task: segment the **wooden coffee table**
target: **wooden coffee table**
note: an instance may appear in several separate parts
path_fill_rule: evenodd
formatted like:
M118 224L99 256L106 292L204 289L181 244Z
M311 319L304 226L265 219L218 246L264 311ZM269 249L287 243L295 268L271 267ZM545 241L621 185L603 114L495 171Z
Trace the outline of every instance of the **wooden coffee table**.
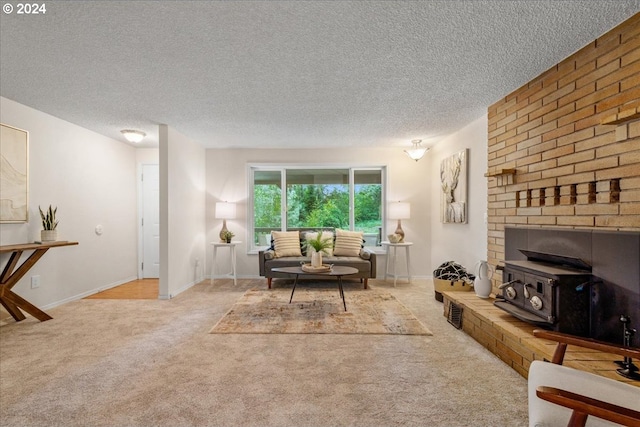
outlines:
M288 267L274 268L273 271L295 275L294 283L289 303L291 303L293 295L295 291L299 276L332 276L338 278L338 286L341 298L342 298L345 311L347 311L342 282L342 277L358 273L358 269L352 267L342 266L335 266L330 270L326 272L314 272L304 271L301 267Z

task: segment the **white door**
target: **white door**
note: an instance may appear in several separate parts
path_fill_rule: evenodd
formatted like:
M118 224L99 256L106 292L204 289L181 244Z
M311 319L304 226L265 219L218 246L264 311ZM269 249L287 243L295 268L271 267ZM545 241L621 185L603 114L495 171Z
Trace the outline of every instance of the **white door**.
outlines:
M141 223L142 229L142 248L143 252L141 268L142 272L141 278L159 278L159 273L160 255L159 257L160 235L159 210L159 165L142 165L142 219Z

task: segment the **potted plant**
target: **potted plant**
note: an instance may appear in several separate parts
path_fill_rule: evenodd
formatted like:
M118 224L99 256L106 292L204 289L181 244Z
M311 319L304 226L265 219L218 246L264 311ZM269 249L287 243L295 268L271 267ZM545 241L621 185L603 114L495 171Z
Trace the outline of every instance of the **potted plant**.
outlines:
M41 239L43 242L48 241L57 241L57 230L58 220L56 220L57 207L52 209L51 204L44 213L39 205L39 210L42 222L43 230L41 230Z
M231 243L232 237L236 236L232 232L228 230L224 230L220 235L223 241L227 243Z
M316 238L306 239L305 242L305 247L308 252L311 247L313 250L311 256L311 263L312 267L317 268L322 267L322 252L328 254L327 250L333 247L333 237L327 237L323 238L323 232L318 230Z

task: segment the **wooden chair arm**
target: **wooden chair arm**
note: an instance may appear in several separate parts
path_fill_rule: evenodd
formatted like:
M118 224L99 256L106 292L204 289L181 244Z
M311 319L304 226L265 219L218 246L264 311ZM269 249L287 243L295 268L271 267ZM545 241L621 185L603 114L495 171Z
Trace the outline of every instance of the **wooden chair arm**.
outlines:
M564 390L552 387L541 386L536 388L536 394L539 398L570 409L573 411L568 427L584 426L588 415L594 416L612 422L626 426L636 427L640 427L640 412L577 394Z
M640 348L632 347L626 347L592 339L590 338L579 337L562 333L537 329L533 331L534 336L558 342L558 344L551 363L562 364L567 345L573 345L618 355L626 357L640 359Z

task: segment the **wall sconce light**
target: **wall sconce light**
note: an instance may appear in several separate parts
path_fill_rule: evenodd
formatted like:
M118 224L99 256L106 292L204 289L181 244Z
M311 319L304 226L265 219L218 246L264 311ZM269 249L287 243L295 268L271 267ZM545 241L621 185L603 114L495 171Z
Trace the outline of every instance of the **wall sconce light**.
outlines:
M236 204L227 202L216 202L215 213L215 219L223 219L223 224L220 233L220 237L221 241L226 241L223 235L228 231L226 223L227 219L236 219Z
M134 143L139 143L146 135L146 133L136 130L127 129L123 130L120 131L123 135L129 142Z
M420 160L429 149L430 148L420 146L422 140L418 139L411 141L413 145L413 148L408 150L404 150L405 153L412 159L416 161Z
M401 226L401 219L410 219L410 203L406 202L394 202L389 204L389 219L398 219L397 228L394 233L400 235L401 237L398 243L403 242L405 234Z

